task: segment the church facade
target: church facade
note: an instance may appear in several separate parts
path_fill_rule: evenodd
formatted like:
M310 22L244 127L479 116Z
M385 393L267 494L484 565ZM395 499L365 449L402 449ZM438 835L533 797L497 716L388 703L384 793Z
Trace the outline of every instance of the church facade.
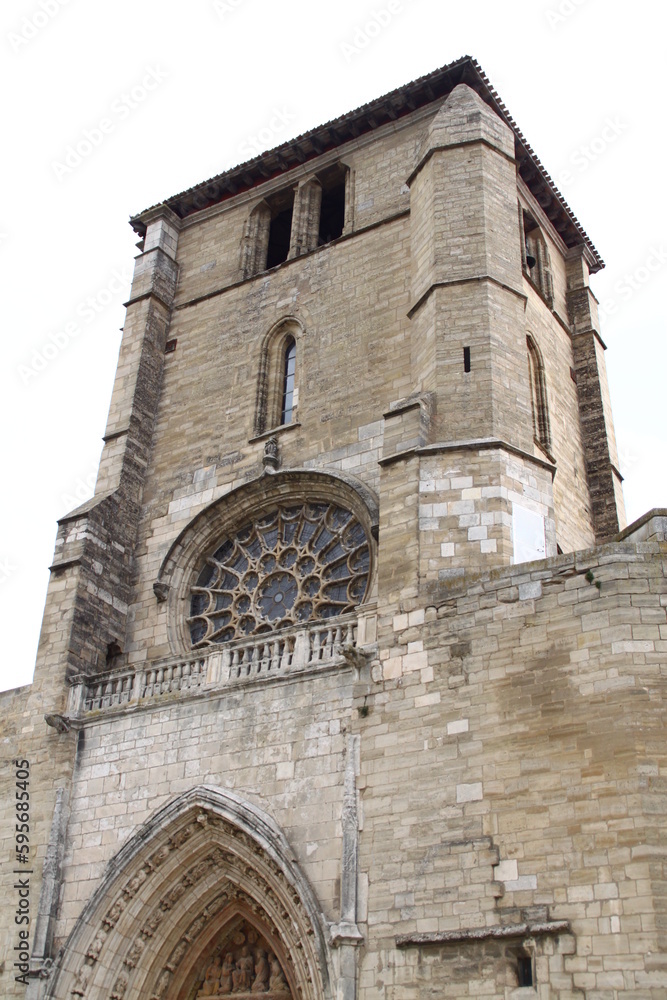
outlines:
M667 995L666 767L667 511L655 510L627 529L596 303L588 278L604 264L477 63L467 57L143 212L131 221L140 241L94 498L60 521L33 684L0 696L3 715L3 909L0 921L2 995L37 1000L182 1000L263 996L270 1000L462 1000L467 997L611 1000L657 1000Z

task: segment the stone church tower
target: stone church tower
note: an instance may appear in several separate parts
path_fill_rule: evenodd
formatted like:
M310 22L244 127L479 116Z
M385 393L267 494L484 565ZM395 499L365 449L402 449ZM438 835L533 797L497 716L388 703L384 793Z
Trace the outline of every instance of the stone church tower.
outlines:
M60 521L33 686L0 695L3 714L2 996L47 1000L199 1000L229 996L273 1000L461 1000L471 997L657 1000L667 995L665 676L667 669L667 511L653 511L626 529L600 330L589 278L603 262L476 62L467 57L141 213L131 221L140 241L95 497Z

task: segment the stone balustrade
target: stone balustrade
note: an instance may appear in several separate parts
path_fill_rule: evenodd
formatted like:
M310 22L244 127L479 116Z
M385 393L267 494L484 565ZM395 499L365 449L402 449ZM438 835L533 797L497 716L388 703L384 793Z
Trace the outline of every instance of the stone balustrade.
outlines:
M255 682L332 666L345 661L344 651L357 646L357 618L352 614L324 623L319 621L301 627L286 629L196 651L183 657L141 667L107 674L94 678L79 678L70 691L68 714L72 717L85 716L89 713L129 707L171 695L187 696L204 689L208 691L251 681Z

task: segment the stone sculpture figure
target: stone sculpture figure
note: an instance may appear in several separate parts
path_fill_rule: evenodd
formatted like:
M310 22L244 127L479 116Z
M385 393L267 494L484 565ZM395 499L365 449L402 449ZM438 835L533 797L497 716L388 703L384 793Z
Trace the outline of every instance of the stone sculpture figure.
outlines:
M277 438L272 436L266 442L264 448L263 464L265 468L276 470L278 469L280 464L278 442Z
M168 970L163 970L154 993L151 998L151 1000L163 1000L166 994L170 984L172 973Z
M110 1000L124 1000L129 980L127 974L121 973L117 978L114 984L113 991L110 996Z
M86 953L86 957L92 960L93 962L97 960L106 939L106 935L103 931L99 931L96 936L93 942Z
M203 984L197 995L198 998L203 997L214 996L218 994L220 976L221 972L221 966L220 957L218 954L207 968L205 975Z
M289 992L289 988L287 984L281 967L277 957L273 955L270 961L270 966L271 972L269 986L271 992Z
M222 995L227 995L232 993L233 985L233 974L236 967L233 952L228 952L225 956L222 965L219 986L219 993Z
M142 868L130 881L124 890L127 896L133 897L144 883L147 877L146 871Z
M71 990L71 995L83 997L85 994L90 981L91 967L87 964L83 964L79 970L74 985Z
M252 993L258 993L265 992L268 990L270 974L269 965L267 959L266 953L261 949L256 952L255 959L255 968L254 966L255 977L252 986Z
M244 945L236 963L236 968L233 974L233 992L249 992L251 988L251 984L254 970L254 960L247 945Z

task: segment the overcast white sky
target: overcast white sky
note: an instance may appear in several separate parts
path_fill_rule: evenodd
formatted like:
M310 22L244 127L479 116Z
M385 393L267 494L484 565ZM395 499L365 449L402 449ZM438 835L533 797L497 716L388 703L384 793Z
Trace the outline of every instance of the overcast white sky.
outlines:
M0 272L4 280L4 342L1 378L3 505L0 542L0 616L3 650L0 689L30 682L58 518L92 494L113 380L136 242L127 217L249 157L466 54L476 57L607 263L592 287L607 307L603 330L629 521L667 501L667 432L664 419L667 347L664 293L667 270L667 202L661 190L666 158L663 117L664 34L655 21L658 4L612 0L479 0L468 4L432 0L338 0L337 4L301 0L120 0L105 4L81 0L5 0L0 11L0 76L4 101L3 199L0 208ZM97 141L78 163L67 150L87 139Z

